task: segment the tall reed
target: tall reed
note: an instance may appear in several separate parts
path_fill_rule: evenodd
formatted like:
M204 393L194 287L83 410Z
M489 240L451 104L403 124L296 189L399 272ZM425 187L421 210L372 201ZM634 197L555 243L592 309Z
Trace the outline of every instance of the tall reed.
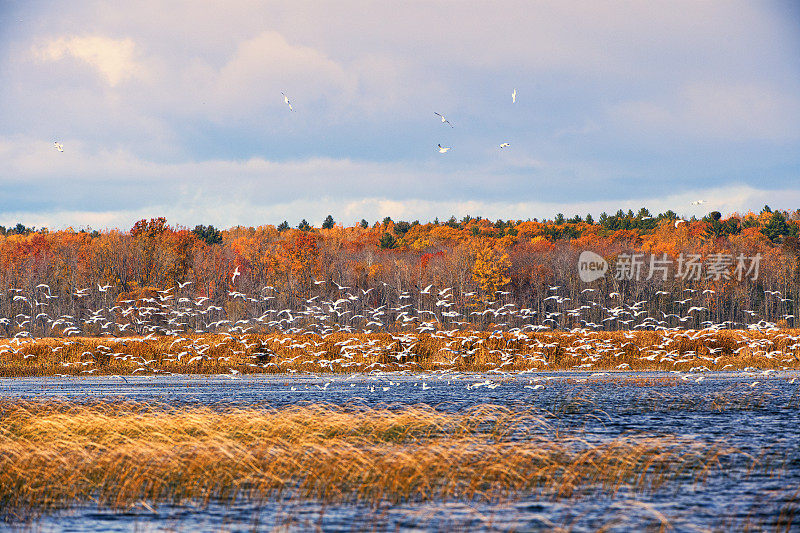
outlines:
M511 410L487 404L456 414L419 406L390 409L322 405L214 410L200 407L174 407L143 403L100 403L80 405L47 401L4 401L0 403L0 505L9 520L74 505L91 503L120 510L144 501L153 506L186 502L201 503L282 498L365 503L438 500L499 500L532 493L551 498L576 498L599 491L613 493L624 487L634 491L656 490L676 478L701 482L723 457L739 457L736 449L671 437L617 437L599 443L557 433L540 412Z

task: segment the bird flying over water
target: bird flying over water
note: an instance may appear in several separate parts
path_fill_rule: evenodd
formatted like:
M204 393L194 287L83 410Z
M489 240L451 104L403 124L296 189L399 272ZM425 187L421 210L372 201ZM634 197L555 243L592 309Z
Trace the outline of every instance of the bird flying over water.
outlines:
M501 144L500 145L500 149L505 148L510 146L510 143L506 142L505 142Z
M440 144L438 144L438 149L440 153L445 153L451 149L451 147L444 147Z
M516 98L517 92L515 88L514 88L511 97L512 95L512 103L514 103L516 102Z
M55 147L59 152L63 152L63 145L60 143L56 141L54 143Z
M440 113L434 112L434 114L440 117L442 123L445 123L451 126L451 128L453 127L452 123L448 120L442 115Z

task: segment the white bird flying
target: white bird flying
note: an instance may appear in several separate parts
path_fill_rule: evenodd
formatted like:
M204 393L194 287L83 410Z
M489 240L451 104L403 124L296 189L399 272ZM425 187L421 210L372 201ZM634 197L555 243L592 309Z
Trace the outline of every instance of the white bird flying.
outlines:
M691 202L691 205L700 205L707 202L704 200L699 200Z
M442 123L445 123L451 126L451 128L453 127L452 123L448 120L442 115L436 112L434 112L434 114L440 117Z
M444 147L440 144L438 144L438 149L441 154L445 153L451 149L451 147Z
M288 106L291 112L292 111L293 111L292 105L290 101L286 95L282 92L281 94L283 95L284 101Z
M505 148L510 146L510 143L506 142L505 142L501 144L500 145L500 149Z
M516 98L517 92L515 88L514 88L511 97L512 95L512 103L514 103L516 102Z
M239 268L239 266L237 265L233 274L232 275L231 284L235 283L235 278L241 274Z
M56 141L54 143L55 147L59 152L63 152L63 145L60 143Z

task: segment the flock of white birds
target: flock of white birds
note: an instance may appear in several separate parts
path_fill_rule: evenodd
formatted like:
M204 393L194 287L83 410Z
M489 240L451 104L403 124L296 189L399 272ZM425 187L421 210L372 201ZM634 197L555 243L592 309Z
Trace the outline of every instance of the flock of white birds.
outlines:
M561 287L550 287L552 294L541 303L548 309L541 311L499 301L482 308L457 306L456 294L452 288L427 288L397 292L393 304L376 305L376 291L391 289L387 286L356 291L333 282L315 281L314 285L334 284L338 295L336 299L308 298L297 308L278 308L274 287L264 287L258 296L231 290L224 305L215 305L206 297L192 297L191 282L157 292L157 296L119 300L97 309L80 308L76 315L50 316L46 310L54 296L47 285L41 283L31 295L11 288L16 316L0 318L0 326L18 331L0 347L0 357L7 360L35 358L28 349L37 343L31 332L46 330L61 340L48 344L57 361L59 352L78 343L87 347L80 361L60 361L63 368L80 365L80 373L92 374L99 370L98 361L120 360L138 365L135 372L154 373L197 369L196 365L207 362L222 366L233 357L247 359L246 366L257 372L297 372L298 368L310 371L353 372L421 371L415 347L421 342L441 348L428 356L428 369L446 373L464 369L479 356L481 367L502 375L523 371L547 371L555 361L562 367L591 373L603 360L603 369L609 369L609 360L620 359L611 369L628 371L630 359L687 373L740 369L722 360L746 354L749 360L761 360L760 367L744 368L747 373L794 369L800 359L800 337L750 313L754 320L743 329L729 330L735 324L700 321L700 329L686 329L686 322L698 322L707 309L697 302L708 295L695 290L673 302L685 312L649 317L643 307L647 300L610 306L598 302L593 288L582 291L587 304L575 305L571 298L559 294ZM133 353L132 346L166 336L173 338L167 350L149 360ZM581 324L568 331L569 343L556 337L552 330L564 323ZM734 335L735 348L717 346L720 332ZM84 288L67 295L79 303L95 289ZM225 310L238 301L240 318L232 319ZM635 330L646 330L658 336L643 343ZM588 311L606 315L598 324L585 319ZM95 297L111 293L112 285L97 286ZM700 349L682 349L682 341L699 341ZM608 337L606 329L627 329L616 337ZM85 336L100 334L100 341L86 344ZM232 285L242 275L237 267L231 278ZM787 301L775 290L767 296ZM229 368L232 376L248 369ZM608 297L618 301L620 294L612 293Z
M265 286L256 294L246 294L235 289L241 271L237 265L230 278L232 288L227 293L227 301L214 303L206 296L194 297L191 280L157 291L158 296L118 300L120 292L112 294L113 285L77 288L70 294L56 296L44 282L29 291L10 287L5 295L14 316L0 317L0 326L22 338L41 330L67 336L85 334L88 325L106 337L129 333L173 335L188 331L198 333L254 329L293 332L329 332L370 333L411 327L421 333L440 327L456 329L484 329L488 323L495 330L531 332L577 328L596 331L631 330L675 331L689 328L715 330L735 329L768 330L777 328L776 322L761 318L753 310L742 310L742 321L727 320L717 323L711 321L707 301L715 296L715 290L685 288L677 297L668 291L657 291L659 316L650 315L645 307L649 299L626 303L618 291L602 295L596 288L585 288L571 298L561 286L549 286L550 295L537 302L539 308L521 307L510 300L510 291L497 291L494 301L479 304L474 292L459 292L451 287L398 290L384 282L381 287L355 290L332 281L313 280L313 289L328 284L335 286L336 299L325 299L321 294L302 300L295 307L279 308L273 303L281 292L273 286ZM51 301L68 298L79 316L68 315L52 316L48 311ZM224 305L240 301L248 318L230 321ZM779 291L765 290L764 297L778 306L790 306L794 302ZM91 310L81 303L91 295L98 302L112 300L114 304ZM794 322L794 313L778 313L775 318ZM663 312L667 305L677 312ZM378 300L389 303L377 305Z
M452 128L455 126L443 115L437 112L433 112L440 120L442 124L448 125ZM290 99L284 92L281 92L282 97L290 112L294 112L294 109ZM453 148L451 146L443 146L440 142L437 147L439 153L444 154ZM63 144L57 141L54 141L55 148L60 152L64 152ZM515 87L511 94L512 104L515 104L517 100L517 91ZM706 203L706 200L698 200L690 202L692 206L698 206ZM508 148L511 146L509 142L503 142L499 144L499 148L502 149ZM680 222L687 222L684 220L679 220L675 222L676 228Z
M374 305L370 292L387 288L354 291L337 284L338 299L309 298L297 308L278 308L272 305L277 290L267 285L255 296L231 289L228 300L245 304L245 316L232 320L223 306L213 304L208 297L191 297L190 281L150 297L119 301L95 310L81 308L78 315L51 316L46 310L49 299L56 298L45 283L37 286L34 294L22 294L22 290L9 289L18 311L13 317L0 317L0 327L17 332L0 350L0 356L29 358L24 345L34 342L32 332L45 331L61 337L64 343L52 345L55 354L91 331L106 338L108 346L101 344L83 354L86 361L61 363L65 368L75 364L85 367L80 373L95 373L97 356L137 363L135 372L160 373L164 364L198 364L215 358L217 363L245 353L252 361L246 364L261 371L297 372L298 362L323 371L352 372L417 371L419 366L413 351L424 335L441 343L437 372L451 372L482 350L493 357L483 360L490 373L507 374L511 367L525 366L528 370L546 370L551 363L553 350L561 350L560 359L574 361L573 370L591 371L602 357L629 355L635 339L633 329L658 331L660 341L640 352L642 360L677 365L702 362L684 371L726 370L734 365L718 366L722 348L709 347L702 353L677 350L681 337L706 341L712 347L717 331L741 327L735 353L747 349L750 356L775 361L774 368L787 369L798 361L800 338L777 330L772 339L755 339L743 330L776 330L776 324L747 311L748 323L700 321L707 308L694 302L691 288L688 298L680 297L672 303L686 308L683 312L649 316L642 307L647 301L609 305L591 298L594 288L582 292L588 298L579 306L553 286L539 309L523 308L502 299L509 293L499 291L497 301L479 308L456 305L453 288L433 289L433 284L416 292L400 291L391 299L395 304ZM174 337L169 350L150 361L119 348L164 335ZM570 330L576 340L565 347L559 342L544 342L535 334L565 328L567 324L578 325ZM599 334L607 329L626 329L629 342L621 344ZM331 344L327 338L344 333L358 334L387 333L388 338L352 337ZM70 296L79 302L92 289L78 289ZM471 388L499 386L489 380L467 385ZM434 112L444 126L455 127L442 113ZM745 368L745 372L757 372L766 375L774 369ZM295 111L289 96L281 93L289 112ZM238 266L230 278L233 287L241 273ZM474 333L476 326L492 332L487 336ZM774 350L776 341L784 340L784 350ZM108 292L112 286L97 286L98 293ZM629 363L620 363L614 370L630 369ZM205 334L223 335L222 339L210 340ZM453 147L437 145L443 155ZM517 89L511 92L512 105L517 102ZM56 140L54 148L63 153L63 145ZM787 302L773 290L766 293ZM510 142L502 142L499 149L510 148ZM702 205L706 200L696 200L690 205ZM594 322L585 315L602 316ZM242 371L230 368L232 377ZM620 298L618 293L610 293L609 298ZM224 355L211 355L223 348ZM793 319L793 315L785 314L780 318Z
M290 112L294 112L294 109L290 99L284 92L281 92L282 97ZM446 124L453 128L453 124L443 115L437 112L433 113L440 118L442 124ZM444 154L452 148L450 147L444 147L440 144L438 144L438 152ZM54 141L55 148L60 152L63 152L63 144L57 141ZM517 93L516 89L514 89L511 95L512 99L512 103L516 103ZM506 148L511 145L507 142L503 142L500 146L500 148Z
M454 128L453 124L442 114L435 112L434 113L440 120L442 124L448 125L452 128ZM286 94L282 92L284 102L288 107L290 111L294 111L292 104ZM451 147L444 147L440 142L437 146L439 153L444 154L453 148ZM516 103L517 97L517 91L515 87L511 94L512 104ZM504 142L499 145L500 149L510 147L510 143Z

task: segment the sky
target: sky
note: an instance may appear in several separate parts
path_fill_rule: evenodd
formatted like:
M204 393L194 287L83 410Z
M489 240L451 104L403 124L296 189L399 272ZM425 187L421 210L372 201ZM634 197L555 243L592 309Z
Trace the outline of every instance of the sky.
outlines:
M644 208L697 217L715 209L724 213L800 208L800 4L790 1L502 1L325 2L313 1L82 1L0 0L0 224L60 228L129 229L137 219L165 216L170 225L256 226L305 219L318 226L329 213L342 225L383 219L427 221L469 215L493 219L528 219ZM437 144L452 148L440 154Z

